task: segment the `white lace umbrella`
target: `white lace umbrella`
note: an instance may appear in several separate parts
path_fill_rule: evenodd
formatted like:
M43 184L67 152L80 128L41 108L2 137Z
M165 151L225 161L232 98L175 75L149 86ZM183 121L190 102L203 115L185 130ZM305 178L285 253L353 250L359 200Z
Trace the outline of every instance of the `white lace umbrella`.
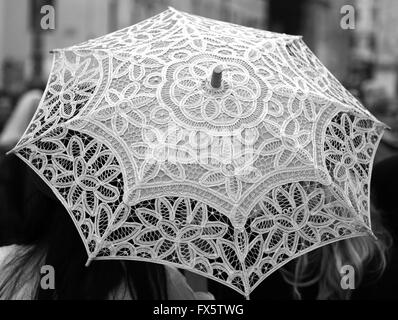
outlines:
M299 37L253 29L192 15L170 8L158 15L133 26L70 48L55 50L52 71L39 107L28 129L13 151L29 165L51 188L70 214L87 249L89 260L114 259L138 260L173 265L193 271L229 286L246 296L268 276L289 261L312 250L339 240L372 234L369 216L369 185L373 157L385 126L367 111L325 68Z

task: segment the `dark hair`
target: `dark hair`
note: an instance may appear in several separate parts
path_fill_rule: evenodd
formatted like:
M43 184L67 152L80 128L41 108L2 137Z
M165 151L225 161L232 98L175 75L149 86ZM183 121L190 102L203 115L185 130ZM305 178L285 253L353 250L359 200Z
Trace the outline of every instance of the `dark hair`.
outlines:
M350 299L353 291L342 289L340 284L341 278L341 268L345 265L351 265L355 271L355 285L359 287L365 278L367 285L374 285L382 276L386 268L390 258L392 243L391 235L381 222L381 213L371 206L372 222L372 226L377 240L370 236L362 236L345 239L324 246L316 250L310 252L295 259L294 263L289 265L290 269L284 268L281 269L282 275L286 282L292 285L294 299L302 299L300 289L316 284L318 293L317 291L316 299L324 300L327 299Z
M87 260L87 254L82 241L70 216L62 206L50 198L40 202L43 210L30 210L30 216L25 217L24 226L24 237L19 243L18 251L5 264L1 272L2 280L0 284L0 299L12 299L25 283L36 280L37 285L33 295L35 299L107 299L120 285L125 284L130 296L136 299L149 299L156 300L167 299L166 275L164 266L156 264L143 262L112 260L92 261L89 267L84 267ZM38 285L41 265L51 265L55 271L55 289L44 290Z

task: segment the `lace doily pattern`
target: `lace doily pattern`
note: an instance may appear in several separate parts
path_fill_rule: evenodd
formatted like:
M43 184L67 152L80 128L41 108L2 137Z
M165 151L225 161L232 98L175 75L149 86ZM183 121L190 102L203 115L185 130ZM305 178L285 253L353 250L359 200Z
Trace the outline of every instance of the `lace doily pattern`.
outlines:
M99 142L86 134L59 128L44 137L31 145L20 150L18 155L28 162L31 166L53 190L60 200L68 210L82 237L88 251L95 255L102 244L106 242L108 236L114 237L113 232L121 233L120 227L124 231L130 228L130 224L124 224L123 218L128 212L128 208L123 202L123 177L120 164L115 155L105 144Z
M198 128L214 129L221 128L231 128L249 124L253 126L253 120L261 119L263 114L267 114L267 103L271 96L272 92L264 79L257 76L253 68L242 59L227 58L222 56L212 56L208 54L200 54L191 57L183 65L180 60L172 64L165 70L166 75L171 73L174 77L168 77L160 89L162 102L171 107L176 117L189 125ZM210 83L211 71L221 63L229 72L218 89L214 89Z
M55 52L51 74L39 106L29 126L24 134L24 138L20 140L17 146L21 146L27 141L40 138L42 134L49 132L58 126L78 116L86 108L95 96L95 91L101 87L101 76L104 65L100 60L99 56L86 51L69 51L65 52Z
M171 264L205 275L247 295L270 274L295 257L334 241L372 233L369 212L369 184L374 154L385 127L348 93L307 48L300 38L237 26L170 9L136 25L67 49L55 50L53 68L41 102L31 123L14 150L52 189L71 216L84 242L90 259L129 259ZM221 65L224 71L220 88L214 88L209 84L213 68Z
M334 184L337 185L346 198L346 202L350 207L352 211L356 212L358 218L363 220L366 225L370 228L369 205L369 184L372 159L376 151L377 144L381 137L383 131L383 127L379 126L369 119L345 113L340 112L333 117L330 124L327 128L325 133L324 148L324 161Z
M114 32L98 38L90 40L68 48L74 50L89 49L93 50L102 49L115 51L116 50L124 50L138 47L142 45L155 47L152 43L157 42L165 44L182 34L192 38L192 45L196 48L201 48L203 44L203 38L205 37L214 42L223 41L223 44L234 42L238 39L241 41L247 41L248 44L257 43L261 44L265 39L298 38L298 36L292 36L233 24L216 20L193 15L178 11L171 7L169 9L134 25ZM215 36L217 41L213 40ZM160 45L157 49L161 49Z

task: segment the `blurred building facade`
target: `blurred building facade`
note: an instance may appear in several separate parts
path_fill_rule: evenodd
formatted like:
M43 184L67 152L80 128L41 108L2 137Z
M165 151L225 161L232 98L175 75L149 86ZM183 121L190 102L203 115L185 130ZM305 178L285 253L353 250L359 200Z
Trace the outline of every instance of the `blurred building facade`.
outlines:
M42 44L41 48L43 59L43 77L46 78L50 68L52 59L49 51L54 48L61 48L84 41L133 24L165 10L169 5L178 9L213 18L228 21L259 28L264 28L265 11L263 6L267 1L259 0L169 0L56 0L52 1L40 0L0 0L0 66L1 70L0 87L13 91L21 90L26 80L34 78L34 35L39 33ZM37 28L39 22L36 21L36 28L32 27L31 19L33 7L30 3L36 1L42 5L53 4L55 8L55 30L41 30ZM40 18L40 13L36 11L36 17Z
M302 34L305 41L332 73L347 86L355 90L363 90L367 88L381 92L390 99L396 99L398 88L398 38L396 31L398 24L398 0L302 0L298 1L284 0L0 0L0 90L18 92L22 90L28 81L40 77L42 81L46 80L52 62L51 49L64 47L90 39L133 24L160 12L170 6L195 14L248 26L293 34ZM32 10L36 10L36 18L40 18L40 13L32 6L32 2L53 4L55 8L55 30L42 30L32 27ZM341 8L345 5L352 5L355 9L355 29L341 29L340 22L342 18Z

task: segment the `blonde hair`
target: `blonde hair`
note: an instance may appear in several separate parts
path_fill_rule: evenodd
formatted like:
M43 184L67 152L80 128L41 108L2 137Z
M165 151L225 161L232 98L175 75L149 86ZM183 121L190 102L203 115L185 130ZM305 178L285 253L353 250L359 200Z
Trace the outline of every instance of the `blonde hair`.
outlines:
M372 224L377 240L370 236L363 236L342 240L325 246L319 249L294 259L293 270L289 271L286 267L281 270L284 280L292 286L294 299L302 299L301 288L317 284L318 290L317 299L321 300L332 299L350 299L353 290L343 290L340 285L341 277L340 271L343 265L351 265L355 271L355 287L357 288L363 279L364 274L371 274L378 279L383 273L387 265L388 253L392 243L392 238L388 232L380 223L380 213L372 208L373 215L375 215L374 220Z

